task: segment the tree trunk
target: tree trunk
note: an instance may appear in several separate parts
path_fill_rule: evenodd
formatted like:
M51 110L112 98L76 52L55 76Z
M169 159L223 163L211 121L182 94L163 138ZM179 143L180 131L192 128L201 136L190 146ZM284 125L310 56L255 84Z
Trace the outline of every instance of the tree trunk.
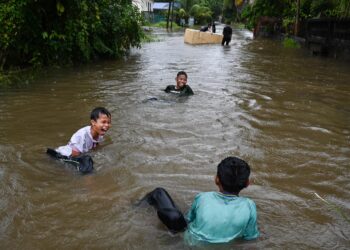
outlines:
M171 4L172 0L169 0L169 4L167 18L167 23L166 28L168 29L169 28L169 24L170 14Z
M174 0L172 1L171 14L171 23L170 26L172 30L173 19L173 15L174 5Z
M299 25L300 13L300 0L297 0L297 8L296 17L294 31L294 35L297 36L298 36L299 32L299 28L300 24Z

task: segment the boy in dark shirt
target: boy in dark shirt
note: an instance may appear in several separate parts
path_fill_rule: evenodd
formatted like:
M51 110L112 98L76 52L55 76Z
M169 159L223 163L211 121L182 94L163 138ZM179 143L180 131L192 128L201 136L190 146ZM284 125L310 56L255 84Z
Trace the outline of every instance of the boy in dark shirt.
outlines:
M175 78L176 82L176 85L168 85L164 91L167 93L172 93L176 94L180 96L187 96L192 95L194 94L192 90L188 84L187 86L187 76L186 72L182 71L181 71L177 73L177 77Z

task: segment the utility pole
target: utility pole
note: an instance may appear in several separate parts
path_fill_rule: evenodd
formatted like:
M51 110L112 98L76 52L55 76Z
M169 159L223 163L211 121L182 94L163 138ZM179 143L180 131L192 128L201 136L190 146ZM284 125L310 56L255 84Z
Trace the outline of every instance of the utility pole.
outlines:
M166 27L168 30L169 26L170 12L172 0L169 0L168 12L167 17L167 22Z
M170 26L172 31L173 17L174 4L174 0L172 0L172 4L171 15L171 25Z
M299 32L299 28L300 24L299 25L300 15L300 0L297 0L297 8L296 17L294 31L294 35L297 36L298 36Z

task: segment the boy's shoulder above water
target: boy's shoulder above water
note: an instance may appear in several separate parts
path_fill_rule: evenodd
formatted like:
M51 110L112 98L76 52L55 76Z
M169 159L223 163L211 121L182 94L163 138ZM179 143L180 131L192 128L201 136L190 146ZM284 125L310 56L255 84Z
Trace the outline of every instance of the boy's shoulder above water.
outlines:
M176 83L176 85L168 85L164 91L168 93L172 93L177 94L181 96L187 96L195 94L193 92L193 91L189 85L187 85L187 73L184 71L179 71L175 79Z
M189 85L186 85L181 88L177 88L176 85L168 85L165 89L164 91L167 93L171 93L183 95L192 95L194 94L193 91Z

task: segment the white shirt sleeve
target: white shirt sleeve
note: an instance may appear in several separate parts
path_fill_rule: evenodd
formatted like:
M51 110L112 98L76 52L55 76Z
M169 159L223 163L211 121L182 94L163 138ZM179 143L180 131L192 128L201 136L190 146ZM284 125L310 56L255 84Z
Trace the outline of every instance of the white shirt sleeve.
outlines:
M94 145L94 143L97 143L97 141L93 141L93 140L90 133L90 126L86 126L86 127L80 129L75 133L74 133L69 142L68 145L57 148L56 151L63 155L67 156L71 156L73 150L78 152L81 153L85 153L92 149ZM102 142L102 138L99 138L99 142L101 140Z
M69 145L72 149L73 150L77 151L81 153L83 152L84 144L83 146L84 140L83 135L76 133L72 136L72 137L69 143Z
M56 152L60 153L61 155L69 157L72 153L72 148L68 145L64 145L66 146L61 146L57 148L56 147Z

